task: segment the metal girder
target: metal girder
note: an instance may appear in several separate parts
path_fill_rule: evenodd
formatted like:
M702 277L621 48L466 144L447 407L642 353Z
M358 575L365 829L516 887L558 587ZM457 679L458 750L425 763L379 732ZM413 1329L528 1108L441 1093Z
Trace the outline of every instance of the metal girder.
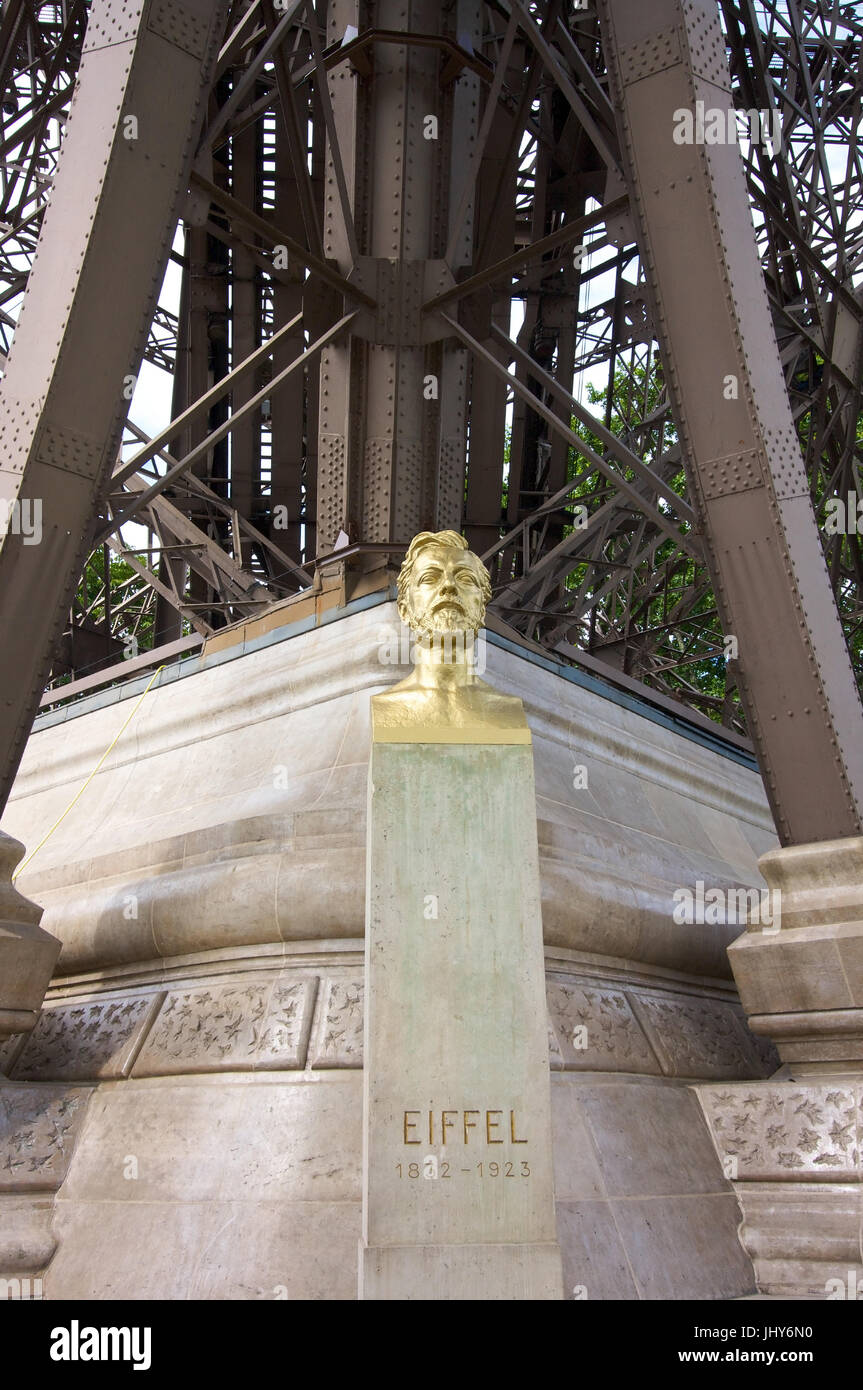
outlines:
M541 258L554 249L569 246L591 228L605 222L628 206L628 197L622 196L607 207L602 207L573 221L568 221L561 227L547 236L501 261L488 266L424 303L422 307L424 313L434 313L452 302L466 298L480 289L496 282L505 282L508 275L529 265L532 260Z
M530 11L529 7L520 0L509 0L509 9L516 14L547 69L554 78L581 126L609 168L617 170L618 152L602 127L593 119L588 106L576 89L555 48L551 45ZM553 32L558 32L559 20L555 25Z
M646 488L662 498L676 513L679 519L692 526L696 523L696 516L690 507L664 480L658 472L652 470L596 417L537 364L529 359L522 349L493 327L491 337L506 349L508 357L521 365L543 385L551 396L564 405L588 431L596 435L609 453L625 468L631 470ZM613 472L607 468L606 475L612 481L617 481Z
M0 544L0 649L16 683L6 683L0 714L0 802L5 802L49 671L52 648L60 633L85 556L98 494L113 465L128 404L123 378L137 373L187 182L194 139L228 7L222 0L183 0L182 5L94 0L71 114L55 178L0 394L0 498L9 503L26 498L42 503L42 543L30 546L13 527Z
M694 498L704 523L715 593L727 630L738 639L741 688L767 791L783 844L858 835L863 827L863 713L833 599L782 375L756 246L737 143L674 140L684 126L678 112L690 112L695 132L696 104L725 113L732 105L724 44L714 0L658 0L648 8L634 0L601 0L600 13L627 174L640 225L640 249L654 303Z
M309 584L316 564L339 565L346 587L382 584L416 525L460 528L490 561L497 609L525 640L569 661L574 645L612 670L742 730L746 726L705 564L693 554L698 493L687 484L629 202L596 9L556 0L464 0L438 7L421 0L236 0L221 46L185 209L180 295L166 282L143 355L174 378L171 433L158 429L153 463L139 459L135 492L114 490L94 514L96 528L130 518L117 544L128 560L107 570L101 545L89 559L64 651L82 661L104 636L164 644L235 621L244 592L280 601ZM863 487L863 294L861 119L863 115L863 20L825 0L719 0L724 43L737 108L762 107L782 117L783 151L750 140L742 151L754 232L788 399L817 516ZM81 50L87 0L10 4L0 16L0 55L7 73L0 114L0 365L10 342L55 170ZM822 530L821 541L858 678L863 676L863 535ZM361 309L340 340L322 349L321 368L281 375L348 306ZM695 296L683 342L695 363L708 327ZM441 318L443 308L481 349L476 353ZM223 551L237 586L223 581L212 547ZM184 518L181 542L163 500ZM331 555L340 528L354 543ZM147 405L150 369L134 411Z
M370 308L375 308L376 300L357 286L350 283L285 231L266 221L244 206L197 171L192 171L192 181L195 186L209 195L213 202L231 218L236 219L267 238L271 245L284 245L300 264L306 267L333 289Z
M271 554L281 568L281 575L293 575L304 587L311 582L305 571L268 536L259 531L251 522L226 500L220 497L201 479L190 473L185 473L180 486L174 485L171 490L176 500L181 487L186 497L202 499L212 511L231 518L237 535L245 537L248 543L260 546ZM133 424L127 421L126 430L146 445L148 454L153 442ZM155 455L159 462L171 468L179 461L163 449L159 449ZM142 474L141 478L146 483L153 481L149 474Z
M343 316L274 377L271 382L237 408L223 423L209 433L183 458L170 466L167 472L146 486L137 498L126 506L121 514L112 518L109 530L113 531L132 518L141 508L155 498L208 453L214 446L231 433L239 422L257 408L290 376L306 367L318 352L350 325L356 315L352 313ZM119 470L124 482L128 476L128 465ZM222 397L221 389L213 388L213 397ZM191 418L199 412L190 410L185 416ZM100 541L103 537L100 533L95 540Z
M328 549L342 528L370 543L406 536L439 519L441 525L458 522L465 461L457 452L464 439L463 363L448 360L453 349L438 346L445 333L424 327L419 308L435 284L452 282L439 258L447 243L449 210L456 201L439 154L453 139L453 98L440 99L438 43L398 44L387 41L374 46L374 80L361 86L344 65L333 65L319 85L326 126L326 249L346 274L375 287L376 315L359 318L352 339L327 351L322 359L317 503L318 546ZM361 19L354 0L336 0L328 9L327 43L334 43ZM415 33L434 37L444 18L432 0L412 0L409 27ZM405 26L400 0L378 0L372 38ZM356 138L360 119L377 154L368 161ZM476 117L465 110L470 125L461 134L468 149L476 136ZM435 139L426 138L423 125L430 114L438 124ZM438 384L433 396L423 390L429 375ZM440 383L448 386L446 408L441 404ZM324 67L320 47L316 47L319 77ZM357 259L358 236L363 238L363 255ZM367 566L384 562L369 555ZM471 72L464 81L478 82Z
M199 398L154 437L148 440L144 448L136 452L130 460L118 465L111 477L112 486L120 485L142 469L173 438L204 416L214 403L221 400L253 368L272 356L280 341L291 334L301 321L303 313L299 313L270 339L244 357L227 375L215 383L205 395Z
M545 419L549 426L592 463L639 511L643 511L669 538L699 559L702 553L700 541L681 532L674 526L673 521L658 509L648 498L617 471L582 438L560 420L549 407L534 396L529 403L534 411ZM447 315L441 315L452 331L473 353L512 385L513 390L526 398L531 394L528 387L499 364L490 351L486 349L459 324ZM681 500L644 466L639 462L641 481L657 492L666 492L676 505Z

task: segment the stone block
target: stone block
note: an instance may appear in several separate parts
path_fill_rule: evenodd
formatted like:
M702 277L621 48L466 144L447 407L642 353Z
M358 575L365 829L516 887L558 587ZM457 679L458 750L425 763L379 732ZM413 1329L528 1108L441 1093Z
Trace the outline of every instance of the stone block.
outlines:
M586 1070L594 1072L617 1071L658 1075L660 1064L624 992L596 982L567 982L553 978L548 985L548 1000L558 1047L565 1069Z
M194 1072L303 1068L305 1061L317 983L313 976L294 978L288 975L264 980L169 991L132 1071L138 1077Z
M564 1298L592 1302L606 1300L634 1300L640 1297L639 1291L633 1279L626 1253L608 1201L563 1201L558 1204L558 1233L562 1253Z
M204 1299L270 1301L346 1300L356 1298L356 1251L362 1219L358 1188L356 1202L263 1200L259 1201L58 1201L54 1225L60 1246L44 1280L45 1296L52 1300L195 1300Z
M359 1201L361 1162L361 1080L355 1072L334 1073L325 1079L314 1074L263 1072L152 1078L102 1083L95 1095L78 1156L63 1190L66 1200L109 1200L117 1202L205 1202L239 1200Z
M697 1194L612 1201L611 1207L640 1297L649 1300L724 1300L744 1297L756 1290L752 1265L739 1240L740 1211L733 1191L722 1194Z
M578 1099L596 1149L603 1181L609 1197L651 1197L713 1193L729 1194L731 1190L724 1176L696 1099L689 1088L647 1082L623 1086L590 1084L579 1088Z
M364 983L361 975L358 971L353 977L323 980L310 1066L314 1069L335 1068L361 1068L363 1064L363 1029Z
M531 748L521 743L374 743L369 778L369 839L366 950L364 1223L360 1286L364 1298L560 1298L560 1256L555 1243L547 1020Z
M803 1085L787 1082L763 1082L753 1086L696 1087L725 1172L736 1181L796 1180L803 1181L860 1178L863 1152L863 1083L822 1082Z
M65 1179L92 1093L88 1088L57 1085L6 1082L0 1085L0 1191L13 1193L55 1191Z
M629 995L634 1011L662 1064L662 1071L668 1076L689 1078L728 1077L735 1078L761 1076L761 1066L754 1046L730 1002L683 995L661 995L630 991Z
M115 998L102 998L44 1008L13 1069L16 1080L90 1080L105 1077L120 1077L128 1074L144 1036L164 996L162 992Z

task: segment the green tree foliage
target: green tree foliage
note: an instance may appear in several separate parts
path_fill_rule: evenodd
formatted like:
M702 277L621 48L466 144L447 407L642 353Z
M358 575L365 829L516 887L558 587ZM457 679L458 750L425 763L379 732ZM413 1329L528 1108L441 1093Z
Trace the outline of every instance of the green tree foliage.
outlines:
M141 652L152 647L155 618L154 591L142 584L134 569L122 558L110 555L109 566L112 619L112 633L118 640L126 641L134 634ZM100 546L89 558L77 590L76 616L92 607L87 622L94 627L104 627L105 619L104 583L105 577L105 550ZM141 590L130 603L125 604L124 599L137 585ZM115 612L122 602L122 612Z

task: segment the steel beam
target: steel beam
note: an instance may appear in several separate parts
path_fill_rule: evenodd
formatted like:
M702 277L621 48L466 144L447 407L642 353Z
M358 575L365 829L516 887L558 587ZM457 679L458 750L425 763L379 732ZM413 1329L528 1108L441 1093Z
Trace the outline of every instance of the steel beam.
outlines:
M185 195L194 140L228 8L224 0L125 0L94 0L70 119L0 395L0 498L9 503L26 498L42 504L43 526L41 544L25 545L26 537L10 528L0 542L0 649L5 657L0 722L0 805L4 804L47 678L53 647L61 632L85 558L97 496L114 463L129 400L124 381L137 373L167 262L181 202Z
M498 362L491 352L475 339L459 324L444 313L442 317L456 336L470 348L476 358L490 367L500 378L509 382L515 393L527 400L533 410L613 483L615 487L672 540L697 558L701 557L701 541L678 531L672 520L658 510L649 499L618 472L583 439L571 429L523 383ZM653 476L645 466L641 465L644 477L652 490L665 490L661 480Z
M723 37L714 0L600 0L600 15L628 182L640 229L640 248L653 302L695 505L703 519L715 592L726 632L738 637L740 688L778 831L784 844L852 836L863 830L863 715L826 568L780 366L736 140L710 143L696 125L696 101L725 115L733 105ZM686 129L681 112L690 112L692 142L674 139Z
M113 518L106 531L120 528L147 504L203 458L217 444L226 438L238 424L253 412L293 374L307 367L319 351L353 323L356 314L351 313L343 316L278 373L271 381L242 404L221 424L211 431L183 458L171 466L166 473L153 482L120 514ZM97 540L105 539L104 534L98 533Z

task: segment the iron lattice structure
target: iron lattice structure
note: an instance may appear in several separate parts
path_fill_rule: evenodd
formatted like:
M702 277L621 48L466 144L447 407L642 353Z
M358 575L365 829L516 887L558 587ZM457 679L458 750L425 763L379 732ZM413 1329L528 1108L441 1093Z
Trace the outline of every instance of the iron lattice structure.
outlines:
M53 666L52 684L108 668L137 649L177 649L311 588L343 531L341 563L367 587L387 582L414 527L455 523L490 565L498 618L545 651L635 680L740 732L746 729L707 564L639 253L597 13L592 3L415 4L397 32L385 4L241 0L231 6L168 280L149 332L144 359L171 379L171 424L152 439L137 425L135 397L112 481L93 520L92 552ZM863 23L854 7L821 0L723 1L719 7L736 107L780 121L781 141L743 140L745 175L777 343L816 513L823 524L832 499L861 496L861 340ZM85 37L88 3L6 0L0 24L2 203L0 210L0 352L8 351L59 153ZM861 537L820 529L855 673L863 671ZM398 65L424 93L404 121L387 106ZM411 435L387 455L386 373ZM430 190L409 182L420 139L440 149ZM422 308L420 330L383 331L409 300ZM378 421L352 439L356 400ZM405 260L398 284L380 270L387 256ZM389 249L381 226L390 199L396 238ZM412 224L411 200L423 207L425 246ZM387 161L402 161L404 180L388 182ZM333 402L341 390L345 428L333 424ZM347 350L336 345L346 325L355 336ZM404 499L404 477L415 478L413 502ZM347 437L347 461L332 441Z

